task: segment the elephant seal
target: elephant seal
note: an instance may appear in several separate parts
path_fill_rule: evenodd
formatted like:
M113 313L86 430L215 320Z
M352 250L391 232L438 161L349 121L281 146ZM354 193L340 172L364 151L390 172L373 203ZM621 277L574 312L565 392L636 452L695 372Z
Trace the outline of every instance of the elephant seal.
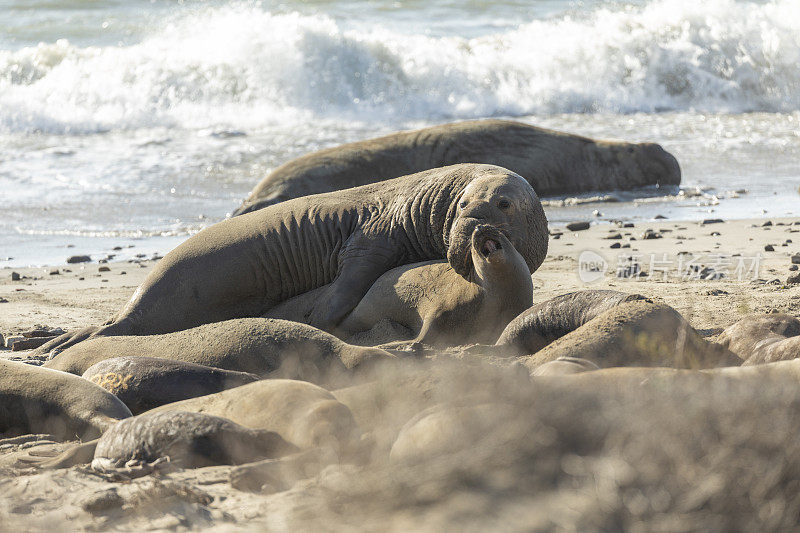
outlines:
M588 290L565 294L535 305L521 313L508 323L496 343L497 346L505 347L518 355L535 353L557 339L575 330L607 310L627 302L647 299L643 295L631 294L608 290Z
M95 337L79 343L59 353L43 366L80 375L97 363L115 357L152 357L271 377L288 377L321 383L336 376L350 374L352 370L371 362L393 358L390 354L380 349L348 345L332 335L307 325L287 321L262 318L243 318L208 324L168 334L143 336Z
M233 318L259 316L290 297L330 284L324 299L315 307L310 324L332 331L357 304L378 277L396 266L444 257L459 274L467 276L471 265L470 243L474 228L481 223L499 227L525 260L530 272L535 271L546 257L548 232L543 206L530 184L514 172L492 165L464 164L441 168L362 187L296 199L207 227L174 249L161 260L114 319L105 325L62 335L39 348L35 353L45 354L56 348L63 349L90 336L147 335L172 332Z
M240 464L284 455L297 451L296 447L290 444L273 431L249 429L224 418L199 413L172 411L168 412L147 413L124 420L116 424L104 433L97 443L91 465L94 470L106 472L122 469L148 473L147 467L160 460L167 459L172 467L193 468L225 464Z
M259 377L253 374L225 370L187 362L149 357L134 357L111 358L94 364L83 374L84 378L97 384L116 396L136 415L161 405L199 396L211 394L257 381Z
M57 371L0 359L0 436L7 437L36 433L49 434L60 440L95 438L117 421L131 416L130 410L116 397L100 387L79 377Z
M357 442L361 434L350 410L325 389L303 381L277 379L259 381L213 394L164 405L151 411L152 413L181 411L201 413L225 418L248 428L273 431L289 442L301 449L328 447L338 450L346 450Z
M456 273L447 262L427 262L398 267L381 276L372 286L362 300L337 328L346 339L370 330L382 321L389 320L409 330L415 338L411 341L434 346L445 346L494 342L509 321L533 302L533 286L526 262L501 231L490 225L479 225L473 231L470 249L472 267L467 279ZM267 315L291 320L304 321L325 288L321 288L286 301L272 309ZM382 338L371 335L369 345L399 340L395 338Z
M425 170L460 163L486 163L508 168L526 178L540 195L558 195L602 190L629 189L649 185L679 185L682 178L678 161L658 144L598 141L584 137L541 128L518 122L492 119L445 124L329 148L294 159L277 168L262 180L233 214L239 215L297 197L355 187Z
M800 357L800 320L790 315L782 314L773 314L765 315L753 314L742 319L725 329L717 338L717 342L731 350L744 360L743 365L753 365L793 359Z
M594 318L575 330L549 344L534 354L523 358L521 362L533 372L542 364L565 357L586 359L602 367L627 366L648 366L696 369L724 366L738 366L741 362L735 355L720 345L705 341L678 312L668 305L643 300L628 302L612 308Z

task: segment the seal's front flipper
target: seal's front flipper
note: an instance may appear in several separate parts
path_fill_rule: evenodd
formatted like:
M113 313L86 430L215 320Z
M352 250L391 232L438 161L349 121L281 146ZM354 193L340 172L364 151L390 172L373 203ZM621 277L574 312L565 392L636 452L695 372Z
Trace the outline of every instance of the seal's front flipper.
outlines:
M369 236L362 233L357 233L348 239L339 255L339 272L328 289L326 297L316 304L309 318L309 324L334 334L336 328L359 303L375 281L394 266L402 263L398 261L399 250L383 237Z

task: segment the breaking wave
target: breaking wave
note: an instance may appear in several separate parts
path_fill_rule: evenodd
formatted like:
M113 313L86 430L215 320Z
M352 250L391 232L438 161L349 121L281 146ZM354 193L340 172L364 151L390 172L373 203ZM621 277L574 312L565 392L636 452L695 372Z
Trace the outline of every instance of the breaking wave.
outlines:
M320 120L386 121L564 113L621 113L695 110L700 112L797 111L800 105L800 4L794 0L761 2L659 0L642 7L616 5L520 23L517 27L472 39L397 33L390 28L352 29L326 15L274 14L254 4L199 9L165 23L139 42L128 46L78 47L64 40L16 50L0 50L0 132L88 133L154 127L198 129L224 127L255 129Z

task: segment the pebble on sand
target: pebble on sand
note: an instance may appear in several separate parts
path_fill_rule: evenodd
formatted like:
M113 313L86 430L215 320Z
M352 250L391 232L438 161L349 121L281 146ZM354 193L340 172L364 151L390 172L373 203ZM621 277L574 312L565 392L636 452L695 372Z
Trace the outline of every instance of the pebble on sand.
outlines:
M764 248L764 250L770 252L774 251L774 247L771 245L766 245Z
M69 264L75 264L79 263L90 262L91 260L90 256L86 255L75 255L70 257L65 261Z
M575 222L567 224L566 228L570 231L578 231L585 230L589 229L590 225L589 222Z
M794 274L796 275L789 276L786 283L789 284L800 284L800 274Z
M100 272L108 272L111 270L110 267L106 266L100 266L98 270Z
M11 281L20 281L21 279L21 275L17 272L12 272L11 275Z
M706 219L701 222L701 225L715 224L725 222L721 219Z
M800 264L800 254L796 254L791 257L791 263L794 264Z

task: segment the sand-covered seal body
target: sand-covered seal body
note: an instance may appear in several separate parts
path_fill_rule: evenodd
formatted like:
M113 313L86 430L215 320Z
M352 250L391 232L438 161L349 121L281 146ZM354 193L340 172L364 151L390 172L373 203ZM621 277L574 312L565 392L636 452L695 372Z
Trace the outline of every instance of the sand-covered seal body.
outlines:
M800 357L800 320L790 315L784 314L774 314L764 315L754 314L743 318L724 330L717 339L719 343L728 348L744 360L743 365L754 365L794 359Z
M173 403L156 408L151 413L180 411L200 413L222 417L249 428L273 431L292 444L301 449L320 447L330 447L341 450L346 448L360 438L361 433L349 409L324 388L302 381L276 379L260 381L214 394Z
M649 185L679 185L682 175L677 160L657 144L599 141L576 135L541 128L518 122L492 119L445 124L329 148L294 159L277 168L260 182L233 215L239 215L297 197L355 187L439 167L461 163L487 163L507 168L526 178L541 196L605 190L628 189Z
M499 346L504 346L518 354L534 354L555 340L573 331L609 309L630 301L646 300L645 296L609 290L587 290L565 294L535 305L521 313L508 323L496 343Z
M91 468L102 471L152 464L161 459L168 459L171 466L193 468L224 464L240 464L272 457L278 457L296 451L295 447L285 441L276 432L246 428L224 418L205 414L186 412L144 413L120 422L104 433L97 443Z
M0 360L0 436L5 437L36 433L49 434L58 439L94 439L117 421L131 416L131 412L120 400L97 385L73 375L20 363Z
M331 331L356 306L375 280L395 266L446 257L457 273L468 275L471 259L469 248L474 227L481 224L491 224L504 232L533 273L546 256L548 232L546 218L538 197L528 182L513 172L491 165L464 164L427 171L372 185L296 199L208 227L174 249L160 261L114 320L101 328L92 328L62 336L42 346L36 353L47 353L56 347L63 349L92 335L146 335L170 332L233 318L259 316L290 297L330 284L325 298L312 313L312 325Z
M86 370L82 377L97 384L116 396L136 415L161 405L199 396L211 394L257 381L259 377L253 374L220 369L192 363L149 357L132 357L128 356L109 359L96 363Z
M232 371L249 373L264 377L286 377L315 382L323 382L338 375L346 376L369 363L392 358L390 354L380 349L348 345L332 335L310 326L290 321L261 318L243 318L203 325L190 329L162 335L95 337L79 343L59 353L43 366L80 375L98 362L117 357L155 357Z
M418 342L434 346L445 346L494 342L509 321L531 305L533 298L533 286L525 261L502 232L492 226L480 225L473 231L470 250L472 269L466 279L456 272L446 261L426 262L394 268L383 275L375 282L361 301L339 326L340 334L354 342L375 344L401 340L392 336L397 331L409 331L413 339L409 342ZM313 304L322 295L322 288L294 298L275 307L267 315L300 321L307 320ZM375 326L387 320L401 327L386 331L374 331Z

